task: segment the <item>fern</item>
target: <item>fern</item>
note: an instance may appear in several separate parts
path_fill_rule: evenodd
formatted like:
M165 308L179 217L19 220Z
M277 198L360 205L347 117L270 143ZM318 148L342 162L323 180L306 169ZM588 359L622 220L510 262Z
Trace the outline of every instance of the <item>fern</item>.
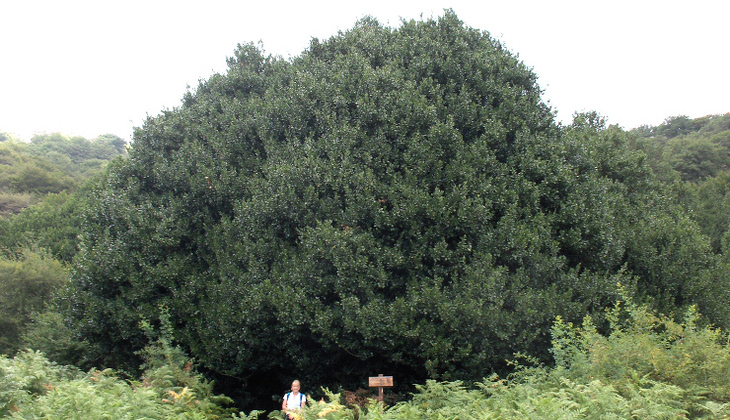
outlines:
M29 350L19 352L13 359L1 355L0 360L0 416L4 416L19 409L26 404L32 401L32 398L45 394L56 386L61 381L71 379L81 374L76 368L57 365L47 360L42 353Z

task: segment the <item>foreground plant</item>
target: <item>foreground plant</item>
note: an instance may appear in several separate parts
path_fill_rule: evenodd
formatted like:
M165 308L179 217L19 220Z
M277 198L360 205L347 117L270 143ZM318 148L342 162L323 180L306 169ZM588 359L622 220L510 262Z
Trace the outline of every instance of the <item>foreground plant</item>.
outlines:
M583 326L575 326L558 318L552 328L552 351L558 368L568 376L579 380L596 379L612 384L625 396L639 380L651 380L680 387L692 395L720 403L730 402L730 378L727 374L730 369L730 342L726 333L710 325L700 326L704 321L694 306L688 309L683 322L677 322L667 316L656 314L644 306L638 305L626 297L625 302L618 302L614 308L608 311L609 332L605 335L600 334L591 316L584 317Z

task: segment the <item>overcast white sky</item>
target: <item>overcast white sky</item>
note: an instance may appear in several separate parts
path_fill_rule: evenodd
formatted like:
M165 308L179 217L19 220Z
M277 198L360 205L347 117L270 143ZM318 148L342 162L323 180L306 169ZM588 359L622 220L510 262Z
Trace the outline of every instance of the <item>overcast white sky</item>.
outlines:
M661 1L649 0L557 0L381 1L277 1L93 0L0 0L0 130L28 139L35 133L55 132L92 138L110 132L130 141L133 126L140 126L146 117L179 105L187 85L195 87L199 80L226 69L225 60L240 43L261 41L267 53L288 57L300 55L312 37L324 39L351 28L358 19L370 14L386 25L398 27L401 20L443 15L443 8L452 8L466 25L490 32L537 73L545 98L557 111L559 120L569 122L574 111L595 110L607 117L609 122L630 129L643 124L658 125L668 116L686 115L692 118L730 112L730 0Z

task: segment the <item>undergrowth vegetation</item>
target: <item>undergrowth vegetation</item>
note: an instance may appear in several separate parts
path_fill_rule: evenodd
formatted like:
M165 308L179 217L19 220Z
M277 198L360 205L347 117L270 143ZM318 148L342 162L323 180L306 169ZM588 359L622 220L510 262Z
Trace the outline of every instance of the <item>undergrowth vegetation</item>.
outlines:
M474 384L430 380L417 387L411 399L387 406L372 399L357 405L328 390L324 390L328 400L312 401L294 417L298 420L327 419L331 420L472 419L676 419L696 418L730 419L730 348L727 335L714 327L701 325L703 317L691 308L682 323L657 314L627 299L608 310L603 331L587 316L580 327L557 318L552 329L552 351L556 366L544 366L528 356L516 355L513 373L506 377L494 375ZM173 346L168 312L163 309L159 334L145 321L141 326L154 341L142 351L144 372L139 380L129 380L111 370L82 372L77 369L50 363L42 353L26 350L12 358L0 357L0 416L15 419L218 419L222 418L245 419L263 418L264 412L254 410L248 414L226 407L232 402L228 397L213 394L213 384L196 372L193 363L178 346ZM269 419L281 419L284 413L274 411L267 414Z
M162 310L161 331L157 334L147 322L142 322L140 327L151 336L157 336L153 343L146 347L142 352L144 372L140 379L131 379L124 373L111 370L91 370L85 373L73 367L63 366L51 362L40 352L28 350L20 352L13 358L0 357L0 417L16 419L187 419L194 420L249 417L237 417L236 410L227 407L233 402L229 397L213 394L213 384L196 371L192 361L177 345L173 347L167 312Z
M316 402L301 413L301 419L357 419L364 420L435 419L679 419L694 418L730 419L730 380L727 373L730 368L730 351L727 335L710 326L700 326L701 318L694 308L687 312L684 322L679 323L626 300L607 312L607 334L601 334L591 318L586 316L582 326L575 326L558 318L552 328L552 350L556 363L553 368L538 364L529 357L516 357L514 373L505 378L494 375L470 387L461 382L443 382L431 381L419 386L412 399L387 408L372 401L369 406L358 408L341 406L338 395L330 395L331 403ZM270 418L278 418L278 413L271 413Z

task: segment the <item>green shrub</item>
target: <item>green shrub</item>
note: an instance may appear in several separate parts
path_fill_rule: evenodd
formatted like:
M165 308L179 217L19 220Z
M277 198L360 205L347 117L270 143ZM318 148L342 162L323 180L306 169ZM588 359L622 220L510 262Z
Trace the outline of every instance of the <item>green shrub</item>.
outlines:
M26 350L18 353L15 358L0 356L0 416L5 416L11 413L19 411L23 406L32 402L34 397L45 395L48 391L53 389L56 384L64 380L73 379L79 375L79 371L72 367L60 366L48 361L42 353Z
M166 419L171 410L157 400L155 390L151 388L133 388L127 383L118 379L108 371L93 371L84 377L58 383L46 393L33 400L32 404L28 404L12 414L10 418L25 419L41 418L48 419L82 419L86 420L103 419Z
M388 408L374 400L363 410L353 410L339 403L339 396L326 391L330 402L310 402L307 407L294 417L298 420L313 420L317 419L336 420L409 420L413 419L426 420L464 419L473 420L501 419L505 420L546 419L686 419L690 412L686 408L686 392L679 387L647 380L639 380L627 396L623 396L613 387L598 380L586 383L575 382L559 375L557 370L542 367L523 371L507 379L501 379L495 376L486 380L475 389L469 389L460 381L450 382L427 381L426 385L419 385L411 401L401 402ZM727 407L718 404L712 407L714 416L724 413ZM280 419L282 415L278 410L269 414L268 419Z
M651 312L646 306L638 306L628 299L605 314L610 328L607 335L601 335L590 317L585 318L582 326L575 326L558 318L552 329L553 353L557 366L553 368L537 364L526 366L515 364L515 372L505 378L494 375L477 384L477 389L470 389L461 382L440 382L432 380L416 387L417 391L411 400L388 407L374 401L364 410L353 410L339 404L339 396L327 393L331 403L313 402L300 413L301 420L328 419L388 420L419 419L640 419L730 418L730 405L727 401L730 381L727 376L730 352L726 335L711 326L699 326L702 319L695 309L690 309L683 322L677 322L668 317ZM281 418L279 411L270 414L270 419Z
M29 324L24 327L20 340L23 348L30 348L41 352L51 361L56 363L73 365L79 367L85 367L91 363L84 358L84 351L88 343L76 339L64 321L62 316L56 309L54 305L48 305L45 311L31 314Z
M680 388L686 392L685 401L708 400L721 404L730 401L730 349L727 335L712 326L698 326L701 319L695 308L690 308L683 322L679 323L666 316L654 314L645 306L638 306L629 299L624 303L619 303L608 312L607 318L610 323L610 332L606 336L599 334L590 317L586 317L582 326L578 327L558 319L552 328L553 344L552 350L559 371L577 382L587 382L597 380L615 387L622 396L631 397L647 383L659 383Z
M229 418L254 419L260 414L254 411L247 416L225 407L233 401L228 397L212 394L213 384L196 372L191 361L179 347L173 346L168 317L163 310L162 329L157 340L144 350L145 370L140 381L121 380L112 370L92 370L85 375L75 368L58 365L49 361L41 352L25 351L19 352L15 358L0 357L0 416L16 419L172 419L184 419L195 420ZM153 334L152 329L148 326L148 333Z
M160 307L160 329L156 341L145 348L141 353L144 360L142 367L144 371L140 385L146 388L156 390L158 399L175 407L184 412L194 412L209 415L214 418L218 416L229 417L233 411L223 408L234 401L223 395L213 395L213 383L207 380L195 370L194 363L179 346L172 346L173 338L169 312L166 307ZM150 338L156 334L148 322L142 322L141 325Z
M0 255L0 354L13 355L20 349L21 342L20 338L30 322L33 314L44 310L46 304L50 302L53 295L68 281L68 270L64 264L56 260L42 250L20 249L18 258L8 258Z

